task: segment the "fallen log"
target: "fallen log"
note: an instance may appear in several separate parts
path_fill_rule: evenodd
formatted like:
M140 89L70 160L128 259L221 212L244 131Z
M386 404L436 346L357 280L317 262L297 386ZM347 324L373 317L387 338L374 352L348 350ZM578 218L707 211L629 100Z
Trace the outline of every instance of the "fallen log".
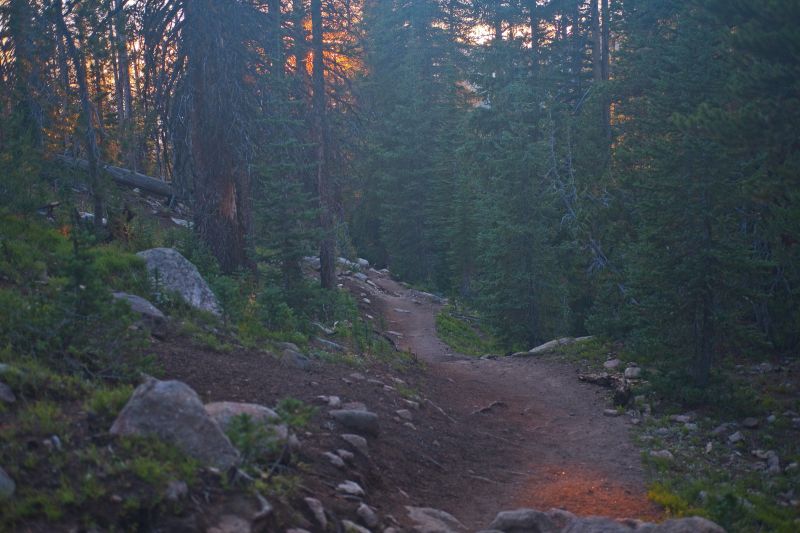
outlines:
M151 194L167 197L171 197L173 193L171 185L165 181L120 167L106 164L101 166L101 169L111 177L116 182L123 185L143 190ZM89 170L89 164L87 160L75 158L63 155L57 155L55 159L67 166L84 170Z

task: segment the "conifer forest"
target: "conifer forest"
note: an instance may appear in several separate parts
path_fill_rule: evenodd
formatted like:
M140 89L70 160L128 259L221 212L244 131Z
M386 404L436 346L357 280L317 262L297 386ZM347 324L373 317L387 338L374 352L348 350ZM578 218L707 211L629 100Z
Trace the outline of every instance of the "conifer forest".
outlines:
M0 0L0 531L406 532L799 531L800 522L800 0Z

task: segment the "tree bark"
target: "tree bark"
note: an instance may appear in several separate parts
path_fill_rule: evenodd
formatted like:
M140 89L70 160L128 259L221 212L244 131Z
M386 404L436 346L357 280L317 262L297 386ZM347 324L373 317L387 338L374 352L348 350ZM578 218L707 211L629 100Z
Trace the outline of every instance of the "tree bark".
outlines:
M601 32L600 15L598 7L598 0L591 0L592 45L593 78L595 82L603 81L604 77L603 66L602 39Z
M87 74L83 49L77 47L70 31L66 24L63 13L62 0L54 0L54 11L55 23L65 42L67 54L72 62L75 70L81 103L82 113L86 122L85 140L87 155L89 175L89 184L94 204L94 223L98 229L102 227L104 204L103 192L99 172L99 154L97 142L97 136L93 121L93 110L89 94Z
M137 151L134 135L132 129L133 105L130 75L130 65L127 47L126 16L124 9L124 0L114 0L114 39L117 61L117 73L116 80L118 85L117 96L117 105L118 121L122 134L122 144L123 160L128 167L134 170L138 168L136 155Z
M116 182L120 184L141 189L151 194L167 197L172 196L173 192L171 185L165 181L124 168L110 165L100 165L100 168L104 171ZM55 159L68 166L72 166L85 170L89 170L89 162L84 159L78 159L62 155L58 155Z
M610 19L609 0L601 0L602 36L602 62L601 69L603 82L610 80ZM603 121L606 133L606 138L610 148L612 140L611 119L611 105L609 97L605 97L603 104Z
M531 68L534 75L538 73L539 69L539 20L537 10L536 0L528 0L529 20L529 24L531 35Z
M335 244L333 210L331 188L328 164L328 134L327 129L323 45L323 36L324 32L322 16L321 0L311 0L312 38L313 66L312 74L313 108L314 127L316 140L317 185L319 199L319 222L322 233L320 245L320 278L322 287L326 289L332 289L336 287L335 264Z

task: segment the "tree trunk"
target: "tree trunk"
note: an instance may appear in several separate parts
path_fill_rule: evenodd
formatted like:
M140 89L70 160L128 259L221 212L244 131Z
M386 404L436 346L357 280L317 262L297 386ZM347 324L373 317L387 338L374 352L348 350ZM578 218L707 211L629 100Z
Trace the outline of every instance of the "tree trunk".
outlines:
M610 19L609 0L601 0L602 4L601 8L602 28L602 63L601 68L603 81L608 81L610 78ZM605 127L607 141L610 147L612 140L610 99L606 96L603 103L603 123Z
M321 0L311 0L312 36L313 65L312 78L314 127L316 139L317 186L319 198L319 221L322 234L320 245L320 260L321 264L320 277L322 287L326 289L332 289L336 287L335 264L335 242L332 198L328 162L328 148L325 92L323 36L324 32L322 17Z
M14 45L15 57L14 69L15 71L17 99L21 104L23 117L22 131L28 134L32 143L35 148L41 148L43 139L42 134L43 113L35 94L35 89L39 84L39 73L38 62L34 55L31 22L33 14L28 0L12 0L9 4L8 16L9 32Z
M536 0L528 0L529 19L529 23L531 35L531 66L533 74L536 75L539 70L539 17L538 19Z
M604 77L603 67L601 27L600 22L600 16L598 6L598 0L591 0L592 45L593 78L595 82L603 81Z
M117 96L117 104L118 120L122 135L122 145L123 159L126 165L133 170L137 170L136 143L132 129L133 107L130 74L130 63L127 48L126 15L124 9L124 0L114 0L114 39L117 61L117 73L116 80L118 85Z
M104 204L103 194L99 171L99 155L96 132L93 121L93 110L89 94L87 74L83 49L77 48L70 31L67 26L63 14L62 0L55 0L54 8L55 23L65 42L67 54L72 62L75 70L83 116L86 123L85 140L89 172L89 184L94 203L94 223L98 229L102 227Z

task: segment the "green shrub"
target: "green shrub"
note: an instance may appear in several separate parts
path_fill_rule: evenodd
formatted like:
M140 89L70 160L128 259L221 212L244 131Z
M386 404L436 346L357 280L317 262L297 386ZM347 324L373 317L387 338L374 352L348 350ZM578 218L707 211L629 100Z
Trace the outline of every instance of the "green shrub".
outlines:
M462 318L457 317L455 308L451 306L446 306L436 315L436 328L438 337L459 354L478 356L491 353L503 353L498 341L475 325Z
M120 387L111 388L101 387L94 391L84 404L85 409L93 416L104 426L109 425L116 417L128 401L133 391L133 387L128 385L118 386Z

